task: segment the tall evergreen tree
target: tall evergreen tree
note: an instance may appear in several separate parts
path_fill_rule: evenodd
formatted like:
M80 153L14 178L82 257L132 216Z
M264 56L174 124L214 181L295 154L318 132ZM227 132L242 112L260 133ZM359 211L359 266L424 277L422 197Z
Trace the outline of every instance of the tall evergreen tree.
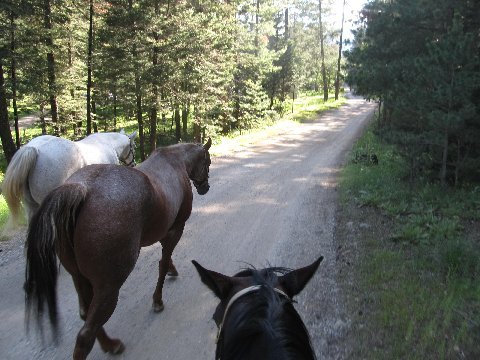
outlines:
M322 15L322 0L318 0L319 33L320 47L320 55L321 69L323 88L323 94L325 103L328 99L328 86L326 69L325 64L324 38L325 32L324 27L324 23Z
M44 0L43 3L44 34L44 40L47 51L46 57L47 59L47 68L48 90L48 94L52 121L55 125L55 131L58 136L60 131L58 121L57 94L58 89L57 86L54 50L53 29L51 0Z
M358 29L354 46L348 53L348 81L358 93L381 102L382 115L379 123L386 138L397 144L409 161L412 179L420 175L439 179L442 184L452 183L457 185L462 173L480 179L478 168L480 158L479 145L470 135L479 133L480 114L475 96L479 90L479 43L477 30L471 21L473 7L469 1L459 1L454 4L446 0L437 1L429 0L418 2L410 1L372 1L363 10L362 28Z

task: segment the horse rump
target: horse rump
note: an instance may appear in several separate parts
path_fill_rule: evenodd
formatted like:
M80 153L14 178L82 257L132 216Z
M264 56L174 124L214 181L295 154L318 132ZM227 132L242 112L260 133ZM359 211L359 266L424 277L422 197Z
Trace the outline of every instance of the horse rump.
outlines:
M43 201L39 210L33 217L28 229L26 245L26 276L24 288L25 292L25 304L27 331L29 328L30 318L33 314L39 329L43 333L42 320L45 309L45 303L47 306L49 318L54 334L57 334L58 324L56 293L56 287L58 272L56 249L60 249L65 246L71 246L76 217L85 199L87 192L86 186L82 184L65 184L52 191Z

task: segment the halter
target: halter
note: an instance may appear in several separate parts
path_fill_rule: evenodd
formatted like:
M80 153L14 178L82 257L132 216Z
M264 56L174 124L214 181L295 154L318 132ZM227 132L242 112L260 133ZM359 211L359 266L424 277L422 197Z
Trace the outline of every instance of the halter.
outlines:
M205 185L205 183L208 183L209 165L210 164L207 164L204 169L207 174L207 175L206 179L200 180L190 177L190 178L193 182L196 188L197 187ZM208 151L205 151L204 157L205 161L207 159Z
M129 151L127 155L126 159L129 159L131 155L131 160L127 163L128 162L124 160L120 160L124 165L129 166L135 166L135 159L134 155L133 146L131 142L130 141Z
M243 296L257 291L264 285L254 285L252 286L251 286L241 290L234 295L230 300L227 305L221 322L218 328L216 343L218 343L220 339L223 328L223 325L227 315L228 311L235 301L236 301ZM286 293L281 290L277 288L273 288L274 291L283 296L289 300L291 300L291 299Z

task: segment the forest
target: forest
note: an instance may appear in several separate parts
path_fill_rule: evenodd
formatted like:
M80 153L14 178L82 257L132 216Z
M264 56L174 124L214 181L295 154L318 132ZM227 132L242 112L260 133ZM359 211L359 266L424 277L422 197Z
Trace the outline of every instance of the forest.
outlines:
M478 182L480 177L480 8L477 1L465 0L416 0L388 1L376 0L368 2L362 11L352 48L347 52L347 80L358 94L378 102L381 114L377 131L387 142L397 145L397 150L408 159L411 180L438 181L444 185L458 185L461 181Z
M369 227L363 232L343 231L345 252L359 254L356 260L348 263L352 273L345 292L350 299L351 313L355 314L351 339L355 348L352 359L480 359L480 281L479 225L480 203L480 9L478 0L371 0L362 9L352 45L346 52L346 81L356 93L377 103L376 117L352 152L378 154L378 164L352 163L346 166L342 185L345 204L338 219L347 229L356 222L366 223Z
M17 120L24 114L39 114L41 133L77 139L96 131L115 131L124 122L135 121L139 136L138 153L141 161L159 144L193 140L201 141L202 136L242 131L265 121L275 120L289 109L291 102L304 91L322 92L326 101L330 90L338 97L341 80L341 29L334 25L331 14L332 1L310 0L288 1L266 0L120 0L112 1L90 0L3 0L0 5L0 133L5 156L8 161L23 142Z

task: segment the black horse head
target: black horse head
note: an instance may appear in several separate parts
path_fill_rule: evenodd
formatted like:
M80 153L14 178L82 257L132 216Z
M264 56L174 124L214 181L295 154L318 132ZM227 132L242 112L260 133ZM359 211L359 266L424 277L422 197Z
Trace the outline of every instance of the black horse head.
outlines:
M310 360L316 358L310 342L310 338L303 322L294 307L292 298L302 290L316 271L324 257L320 257L317 261L306 267L295 270L282 268L250 269L245 270L231 277L206 269L193 260L193 262L204 284L208 286L220 300L213 317L219 329L216 353L216 359L228 360L241 359L249 359L280 360L285 359Z

